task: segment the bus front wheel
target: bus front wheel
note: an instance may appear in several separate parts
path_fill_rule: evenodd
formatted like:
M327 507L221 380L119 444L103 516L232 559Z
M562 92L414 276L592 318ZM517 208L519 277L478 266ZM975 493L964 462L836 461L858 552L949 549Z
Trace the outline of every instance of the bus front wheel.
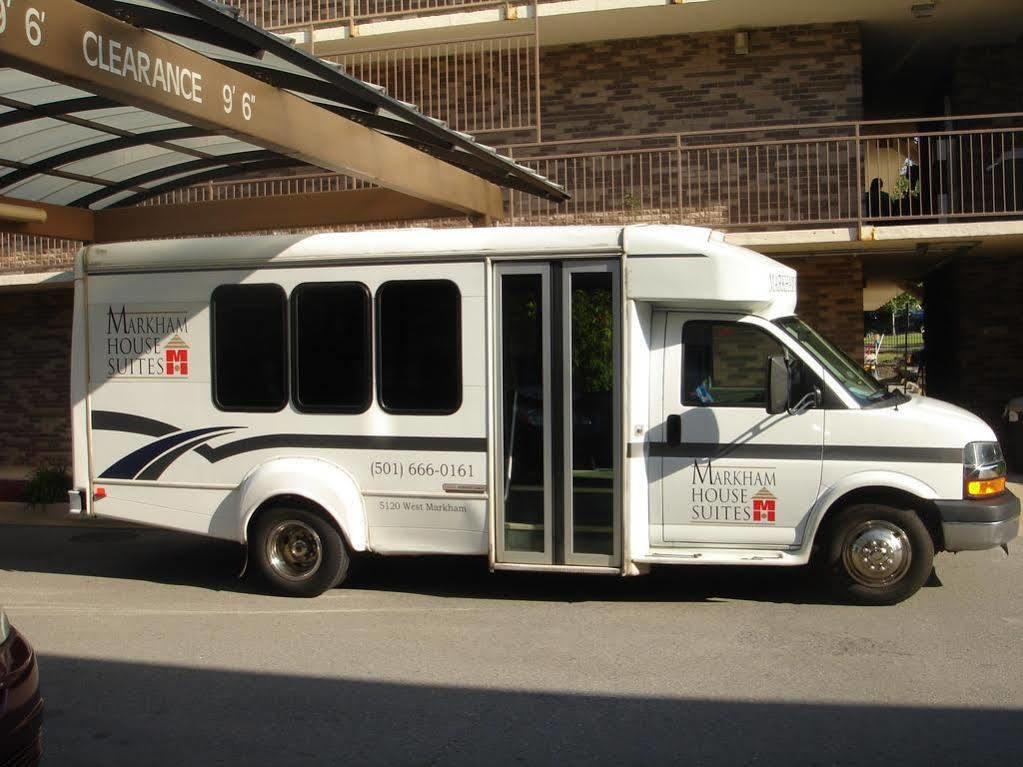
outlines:
M250 539L250 557L254 560L261 575L274 591L288 596L314 597L337 585L344 580L351 562L344 540L337 530L319 514L303 508L275 507L265 511L255 521Z
M862 604L893 605L913 595L928 579L933 567L934 543L924 523L914 511L877 504L860 504L844 509L831 527L828 552L828 565L833 586L844 599Z

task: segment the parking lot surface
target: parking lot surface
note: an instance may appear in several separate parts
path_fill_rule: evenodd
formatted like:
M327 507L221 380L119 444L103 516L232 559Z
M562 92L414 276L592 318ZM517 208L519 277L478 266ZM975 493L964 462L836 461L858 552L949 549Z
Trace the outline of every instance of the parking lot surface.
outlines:
M236 579L241 555L232 544L147 529L0 526L0 602L39 652L47 715L44 740L48 765L515 764L915 764L1023 764L1023 556L996 551L938 557L936 584L895 608L832 605L805 570L678 568L635 579L488 572L484 561L446 558L364 561L349 585L309 601L263 596L255 583Z

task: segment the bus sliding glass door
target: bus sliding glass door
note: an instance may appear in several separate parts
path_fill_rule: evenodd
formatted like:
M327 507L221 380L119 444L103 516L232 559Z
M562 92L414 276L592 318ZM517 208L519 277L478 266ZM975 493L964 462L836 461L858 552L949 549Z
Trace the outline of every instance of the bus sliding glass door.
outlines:
M502 264L496 271L496 331L498 411L497 561L510 563L618 566L621 561L621 476L619 391L620 365L619 270L616 262Z

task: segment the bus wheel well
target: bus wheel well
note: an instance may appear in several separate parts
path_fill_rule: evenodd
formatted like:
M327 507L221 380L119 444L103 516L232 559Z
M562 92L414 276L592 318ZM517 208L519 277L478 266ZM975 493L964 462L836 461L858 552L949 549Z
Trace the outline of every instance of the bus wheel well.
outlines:
M834 501L825 513L819 526L817 538L822 541L826 539L831 524L843 510L853 505L874 503L914 511L921 519L931 536L935 551L944 550L944 541L940 513L934 504L911 493L894 488L879 486L858 488L847 493Z
M269 510L276 508L296 508L305 510L323 518L337 531L348 550L352 552L351 543L335 517L319 504L303 496L295 494L283 494L270 497L263 501L251 515L246 525L246 540L251 541L250 533L257 519Z

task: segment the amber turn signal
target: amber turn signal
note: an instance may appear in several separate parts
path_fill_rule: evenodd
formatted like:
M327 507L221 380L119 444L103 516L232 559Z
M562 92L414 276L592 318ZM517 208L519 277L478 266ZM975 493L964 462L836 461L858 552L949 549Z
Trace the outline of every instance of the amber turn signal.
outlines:
M998 494L1004 491L1006 486L1006 477L1000 477L995 479L975 480L971 480L966 483L966 496L973 498L978 498L987 497Z

